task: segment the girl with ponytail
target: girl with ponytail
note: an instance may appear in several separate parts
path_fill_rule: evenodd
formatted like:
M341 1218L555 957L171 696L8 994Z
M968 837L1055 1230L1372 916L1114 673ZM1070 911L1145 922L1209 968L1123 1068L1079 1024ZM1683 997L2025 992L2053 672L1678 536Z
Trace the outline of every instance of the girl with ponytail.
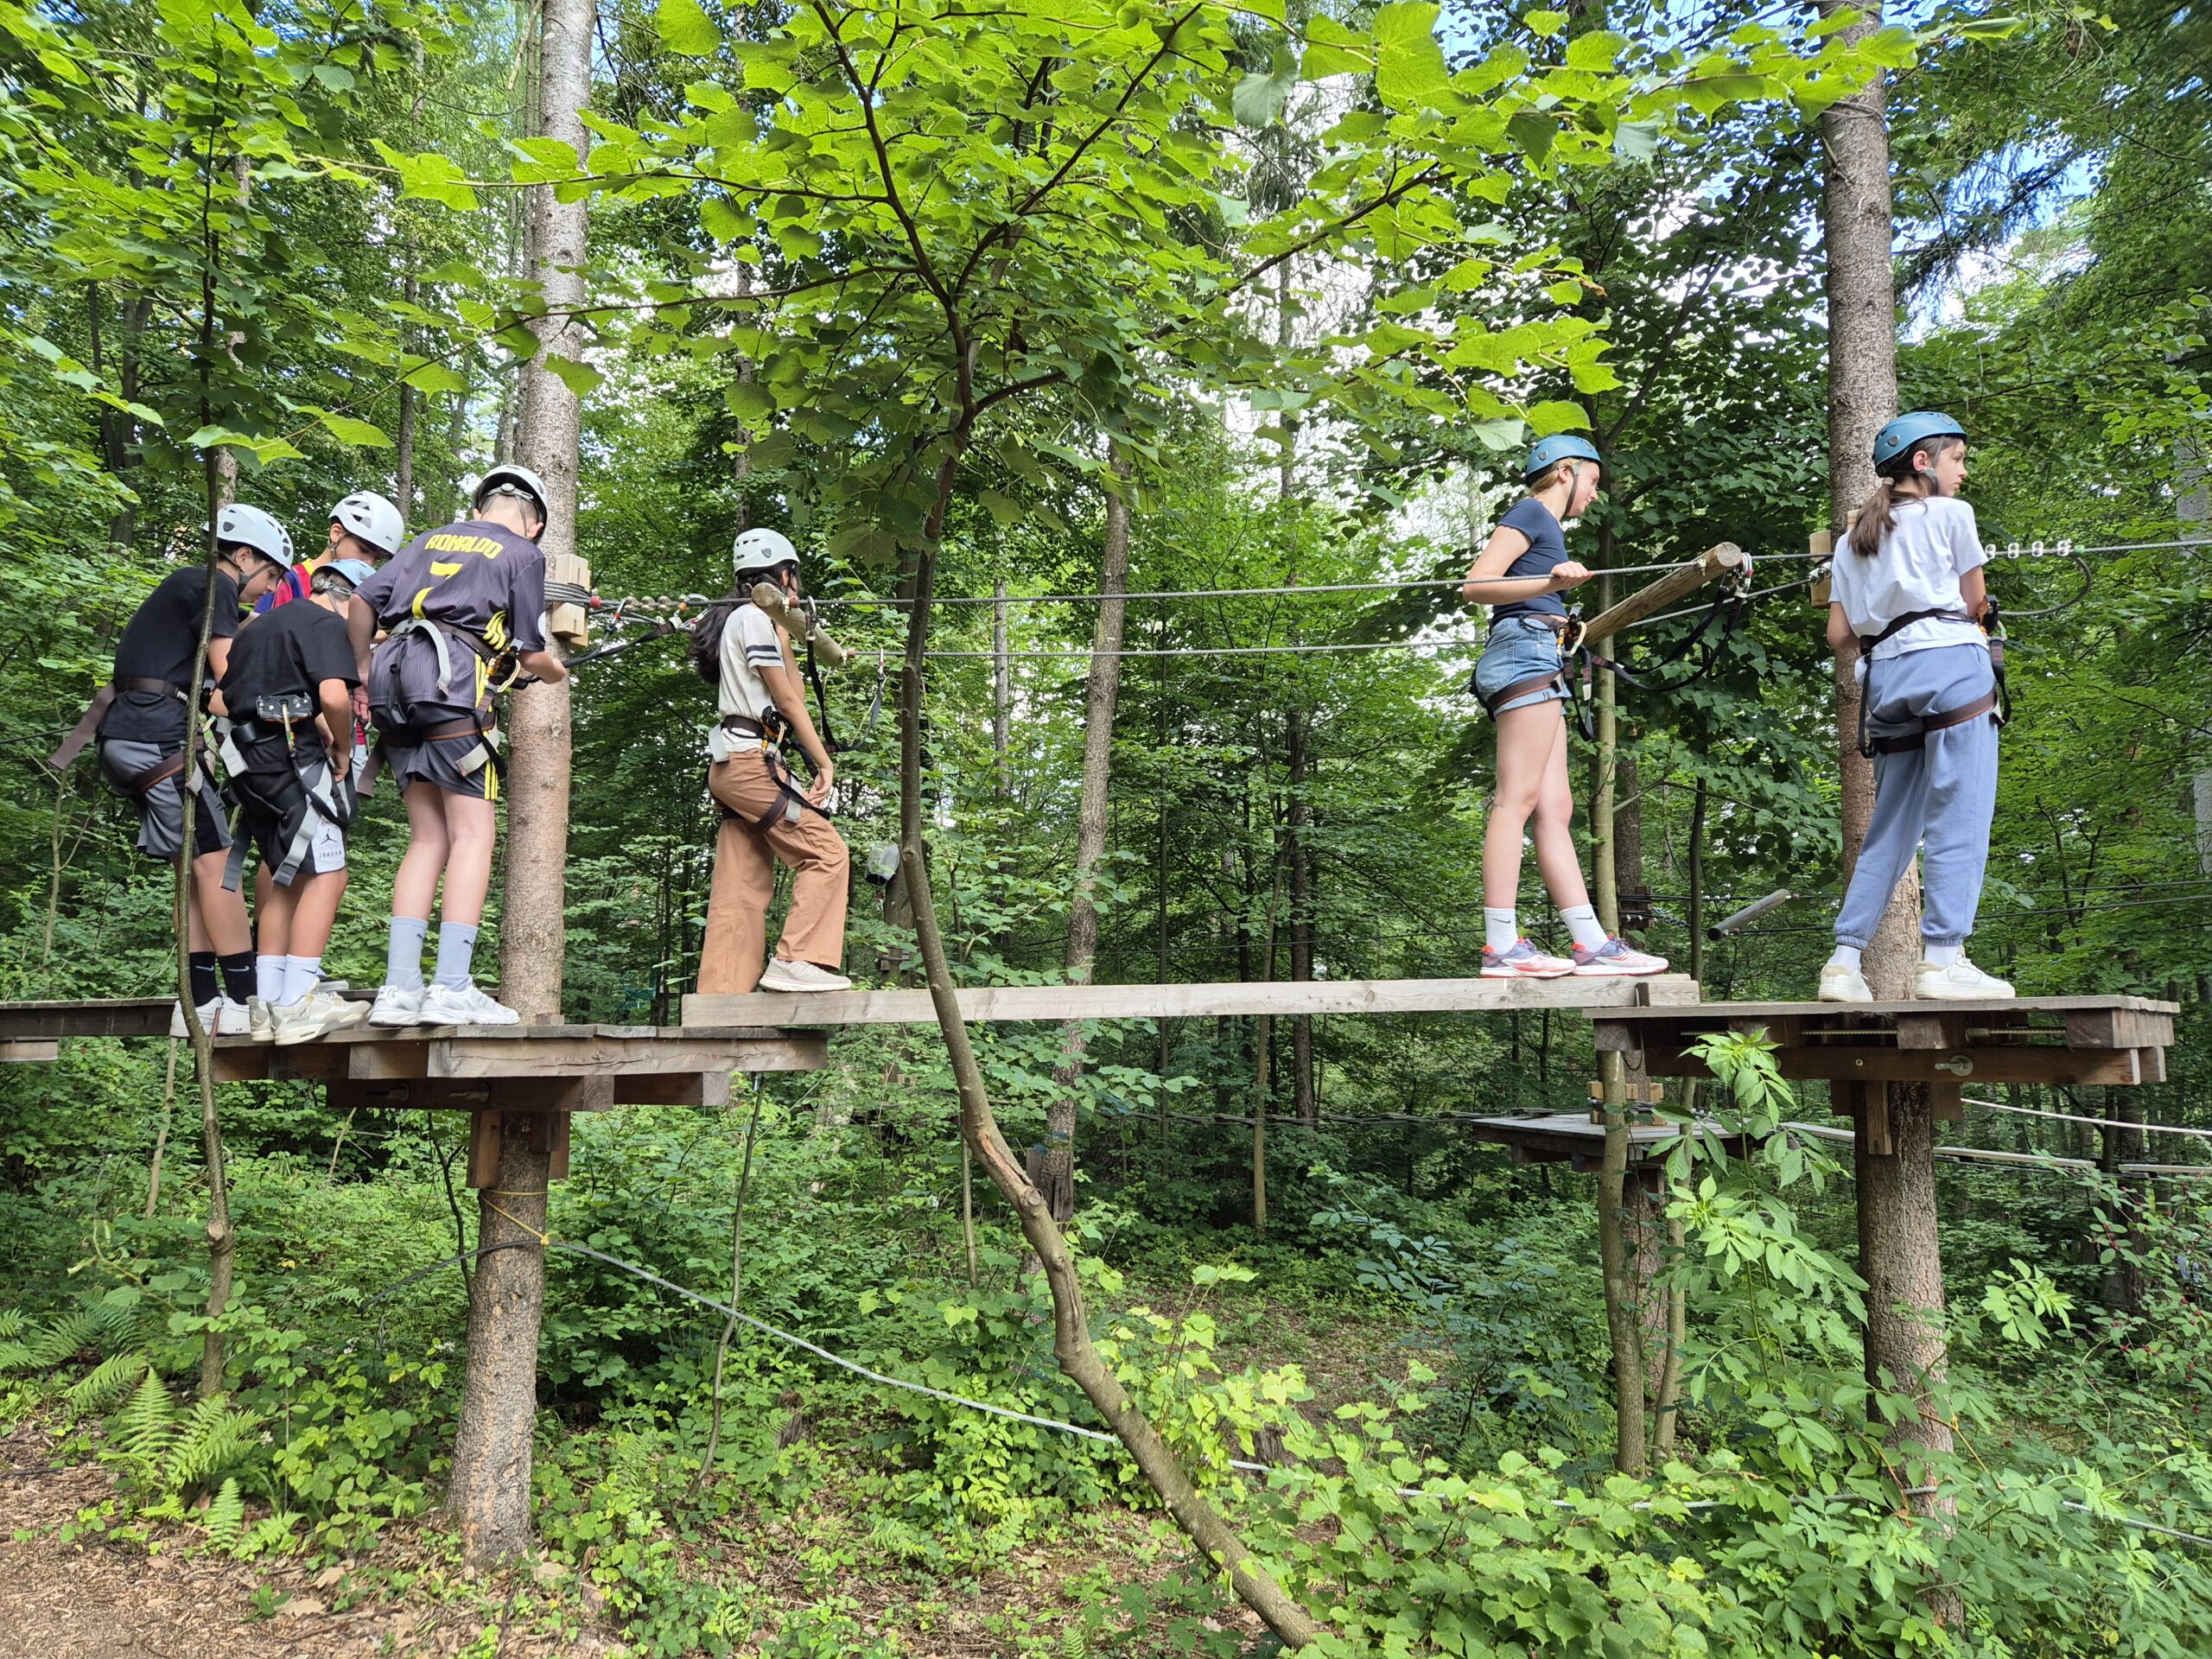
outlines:
M1877 790L1872 817L1835 925L1836 951L1820 974L1819 999L1840 1003L1873 1001L1859 963L1897 882L1918 850L1923 858L1923 959L1910 980L1914 998L1953 1001L2011 998L2013 988L1967 962L1963 949L1974 925L1986 869L1997 782L1997 691L1988 638L1981 622L1989 607L1982 566L1986 558L1972 508L1956 495L1966 477L1966 434L1949 416L1921 411L1897 417L1878 434L1872 456L1878 480L1834 563L1827 640L1839 657L1854 657L1862 690L1861 752L1873 758Z

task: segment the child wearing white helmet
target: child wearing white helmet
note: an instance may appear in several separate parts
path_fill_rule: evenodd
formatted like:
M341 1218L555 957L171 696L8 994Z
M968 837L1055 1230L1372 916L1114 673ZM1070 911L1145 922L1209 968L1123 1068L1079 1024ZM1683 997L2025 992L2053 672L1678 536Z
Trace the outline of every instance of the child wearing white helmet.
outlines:
M1484 934L1482 976L1531 978L1654 975L1668 963L1607 934L1591 903L1571 833L1573 806L1566 722L1559 705L1568 699L1563 647L1569 620L1561 594L1590 580L1591 571L1567 556L1563 531L1596 500L1603 473L1600 454L1586 439L1564 434L1540 440L1532 448L1523 470L1529 493L1502 517L1461 586L1465 601L1493 606L1489 632L1472 686L1497 727L1497 786L1485 830L1483 869ZM1542 952L1518 929L1517 902L1524 833L1532 819L1538 868L1573 941L1570 958Z
M239 810L239 841L232 849L226 886L236 888L248 844L260 850L256 907L258 995L251 1007L250 1035L283 1045L308 1041L366 1017L365 1005L321 988L321 962L346 885L346 835L354 816L353 694L359 675L344 618L354 589L372 573L365 560L338 560L315 570L308 600L283 608L239 631L219 685L230 722L223 752Z
M843 989L851 983L841 972L849 892L849 850L827 815L835 777L833 760L810 720L788 635L749 597L755 583L768 583L798 599L798 553L788 538L775 530L754 529L739 535L733 548L737 592L703 616L692 638L694 666L717 689L719 720L709 739L709 790L722 811L697 988L702 994ZM794 868L791 905L772 961L766 960L766 925L779 859ZM803 789L791 777L779 751L787 741L801 749L812 770L812 782Z
M1878 433L1872 454L1878 482L1833 561L1827 641L1839 658L1854 658L1862 688L1859 750L1872 760L1877 789L1872 818L1834 926L1836 950L1819 977L1821 1001L1872 1001L1860 963L1897 881L1919 850L1923 883L1923 959L1910 979L1914 998L1955 1001L2012 998L2014 988L1968 962L1963 950L1976 920L1994 814L2000 716L1996 665L1984 620L1991 613L1983 567L1986 557L1972 508L1957 496L1966 477L1966 434L1954 419L1930 410L1902 415Z
M331 509L327 546L310 559L295 566L254 607L256 615L309 596L314 575L338 560L356 560L377 568L397 553L404 540L404 519L398 508L385 497L372 491L359 491L346 496Z
M223 803L198 753L197 715L186 702L209 595L210 566L196 559L164 577L126 624L116 649L112 677L52 760L58 770L69 765L97 732L100 769L111 785L131 800L140 817L137 849L148 856L173 863L183 856L184 787L188 776L196 792L188 911L190 990L201 1023L213 1035L245 1034L255 991L254 953L244 899L223 886L230 839ZM249 604L292 569L292 539L273 518L256 507L235 503L219 510L214 527L213 601L203 683L212 709L222 712L213 691L227 665L243 604ZM172 1035L187 1034L181 1003L173 1014ZM187 739L193 740L195 764L188 764Z
M422 533L359 587L346 617L351 641L368 695L386 767L400 784L410 822L410 842L395 880L386 975L370 1017L374 1026L514 1024L519 1016L474 985L472 963L494 854L499 772L493 666L512 661L543 683L565 681L568 671L543 639L545 559L537 543L548 517L545 484L528 468L505 463L485 473L474 494L474 517ZM421 967L430 912L443 884L435 975L426 988Z

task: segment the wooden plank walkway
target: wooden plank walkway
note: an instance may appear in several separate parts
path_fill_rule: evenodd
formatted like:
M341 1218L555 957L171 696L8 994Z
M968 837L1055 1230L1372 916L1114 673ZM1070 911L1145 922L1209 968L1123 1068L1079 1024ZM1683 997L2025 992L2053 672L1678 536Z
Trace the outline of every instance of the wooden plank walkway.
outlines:
M958 995L963 1019L969 1022L1182 1018L1253 1015L1429 1014L1531 1009L1624 1009L1643 1001L1670 1006L1695 1005L1699 988L1686 975L1661 975L1646 978L1572 977L1545 981L1471 978L1201 983L1150 985L1054 985L961 988ZM927 990L855 990L843 992L688 995L683 1001L683 1026L733 1024L806 1028L937 1022L934 1005Z

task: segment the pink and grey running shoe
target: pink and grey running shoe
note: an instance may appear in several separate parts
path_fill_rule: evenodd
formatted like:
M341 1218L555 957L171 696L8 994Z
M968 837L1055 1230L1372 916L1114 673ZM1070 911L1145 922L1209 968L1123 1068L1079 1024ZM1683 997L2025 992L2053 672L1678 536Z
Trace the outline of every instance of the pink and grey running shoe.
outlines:
M1617 937L1610 937L1593 950L1574 946L1572 972L1577 976L1593 976L1656 975L1667 969L1669 959L1638 951Z
M1483 951L1481 974L1483 977L1547 979L1565 976L1578 970L1572 962L1541 952L1525 936L1503 953L1485 945Z

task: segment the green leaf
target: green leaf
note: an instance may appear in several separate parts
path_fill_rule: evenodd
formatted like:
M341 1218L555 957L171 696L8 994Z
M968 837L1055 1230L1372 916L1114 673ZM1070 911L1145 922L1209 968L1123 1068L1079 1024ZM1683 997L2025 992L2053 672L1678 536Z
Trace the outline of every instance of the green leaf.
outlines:
M1402 109L1428 104L1446 92L1450 78L1435 31L1439 7L1421 0L1395 0L1376 12L1374 27L1377 47L1376 87L1385 105Z
M582 362L548 353L543 359L543 366L555 375L572 394L580 398L586 397L603 382L604 377L599 371Z
M699 0L658 0L656 22L664 46L671 53L682 56L708 56L715 54L721 45L722 32L708 16Z
M1235 119L1243 126L1257 129L1273 125L1280 118L1288 94L1299 77L1294 64L1286 73L1280 67L1268 73L1249 73L1238 84L1232 93L1231 108Z
M1625 163L1639 163L1650 161L1656 153L1659 125L1656 120L1620 122L1612 135L1615 160Z
M1566 66L1571 69L1609 73L1616 68L1630 45L1627 36L1614 31L1600 29L1580 35L1570 41L1565 55Z
M1548 38L1557 35L1566 26L1569 20L1567 13L1548 10L1538 10L1524 16L1523 22L1530 30L1540 36Z
M380 429L372 423L326 410L315 409L308 410L332 435L349 446L370 448L390 448L391 441Z

